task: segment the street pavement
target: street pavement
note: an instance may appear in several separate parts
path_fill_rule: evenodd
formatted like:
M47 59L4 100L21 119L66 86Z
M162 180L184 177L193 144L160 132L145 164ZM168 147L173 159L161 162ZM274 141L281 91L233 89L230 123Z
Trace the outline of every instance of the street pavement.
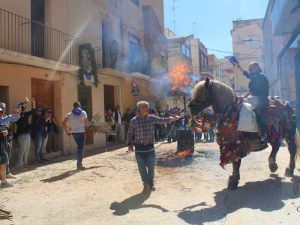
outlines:
M87 170L79 172L74 170L76 163L73 157L58 159L47 165L32 166L30 170L17 174L17 180L13 181L14 187L6 189L0 189L0 208L11 211L13 215L13 221L0 221L1 225L13 224L18 225L111 225L158 225L205 224L228 225L273 225L277 224L290 225L300 225L300 184L296 182L300 179L300 173L298 169L292 179L284 176L285 168L288 164L289 155L286 147L282 147L278 155L279 170L272 175L268 168L268 156L270 149L261 152L253 153L243 159L241 170L241 179L238 190L230 191L226 190L228 177L231 173L231 164L224 171L219 165L219 151L216 143L202 143L196 144L194 157L186 160L163 160L176 149L176 143L171 144L162 144L157 150L158 163L156 167L156 190L149 195L141 194L142 186L133 153L127 155L126 148L100 154L92 154L84 159L84 164Z

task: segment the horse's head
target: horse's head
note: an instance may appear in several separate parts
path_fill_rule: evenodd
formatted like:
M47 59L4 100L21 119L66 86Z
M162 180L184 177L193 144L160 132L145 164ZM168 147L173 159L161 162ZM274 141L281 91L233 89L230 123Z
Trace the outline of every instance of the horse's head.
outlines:
M209 78L205 78L207 79L204 81L202 81L195 85L193 92L192 99L188 106L193 117L194 116L196 115L204 109L212 105L213 103L213 98L212 87L212 83Z
M215 113L224 113L228 107L232 104L233 104L234 96L234 92L230 87L223 83L215 80L211 81L208 77L206 80L202 81L195 85L194 89L193 90L193 94L192 99L189 105L190 111L193 116L196 115L204 109L210 106L212 106Z

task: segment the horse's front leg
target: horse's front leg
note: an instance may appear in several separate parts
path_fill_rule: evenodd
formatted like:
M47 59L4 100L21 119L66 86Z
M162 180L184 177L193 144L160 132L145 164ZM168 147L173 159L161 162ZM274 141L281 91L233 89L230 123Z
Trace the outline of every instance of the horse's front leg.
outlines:
M269 168L272 173L276 172L278 168L278 166L276 162L276 156L278 152L281 145L281 141L279 140L276 141L272 143L271 142L272 150L269 157L268 162L269 160Z
M228 184L228 190L233 190L237 189L240 178L240 172L241 160L240 158L237 162L233 162L232 164L233 168L233 172L231 176L229 177Z
M290 167L286 168L285 175L289 177L293 176L294 174L295 165L296 159L297 147L296 143L295 136L291 135L293 136L286 138L286 141L288 145L288 149L290 154L290 159L289 166Z

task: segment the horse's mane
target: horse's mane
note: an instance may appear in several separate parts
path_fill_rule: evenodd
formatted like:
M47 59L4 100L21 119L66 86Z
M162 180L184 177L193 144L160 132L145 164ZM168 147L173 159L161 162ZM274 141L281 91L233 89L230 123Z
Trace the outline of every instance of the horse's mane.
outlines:
M225 112L226 108L231 104L233 103L234 97L235 96L234 93L233 89L221 82L216 80L211 80L210 82L210 86L212 91L214 95L215 101L213 105L213 106L217 106L213 109L218 108L221 112ZM200 94L201 95L202 95L205 88L205 81L200 81L202 82L199 82L195 90L194 94L196 94L197 98L201 98Z

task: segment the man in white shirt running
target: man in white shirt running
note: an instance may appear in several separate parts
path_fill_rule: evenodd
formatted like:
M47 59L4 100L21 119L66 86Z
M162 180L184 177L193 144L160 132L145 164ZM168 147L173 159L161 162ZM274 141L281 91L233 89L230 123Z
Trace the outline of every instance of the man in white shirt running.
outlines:
M88 121L87 117L87 113L83 110L81 108L80 102L74 102L73 105L73 110L69 113L66 116L63 122L62 121L62 125L65 131L68 135L72 135L77 145L77 170L81 170L85 169L82 164L82 162L84 154L84 149L86 136L85 135L85 128L87 125ZM70 127L67 126L68 123Z

